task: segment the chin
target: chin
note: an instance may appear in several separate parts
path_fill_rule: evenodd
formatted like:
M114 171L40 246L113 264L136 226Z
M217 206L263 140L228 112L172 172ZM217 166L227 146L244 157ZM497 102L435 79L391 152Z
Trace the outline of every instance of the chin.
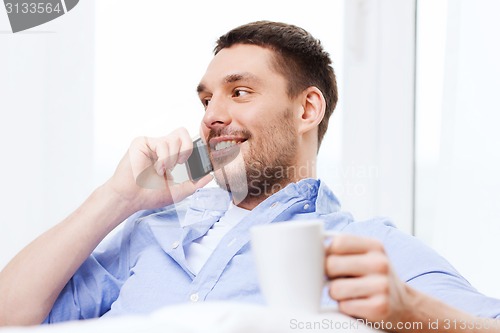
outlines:
M233 194L233 199L240 199L234 202L243 200L246 197L248 193L247 172L245 167L245 163L241 153L239 156L229 163L221 168L214 171L215 180L219 187Z

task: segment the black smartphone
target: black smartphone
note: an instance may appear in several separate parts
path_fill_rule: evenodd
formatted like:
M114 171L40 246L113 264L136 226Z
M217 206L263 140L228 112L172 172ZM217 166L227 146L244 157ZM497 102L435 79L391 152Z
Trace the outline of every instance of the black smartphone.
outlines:
M210 160L207 145L199 138L193 141L193 151L186 163L186 165L189 177L192 181L196 181L200 179L204 176L213 171L213 167Z

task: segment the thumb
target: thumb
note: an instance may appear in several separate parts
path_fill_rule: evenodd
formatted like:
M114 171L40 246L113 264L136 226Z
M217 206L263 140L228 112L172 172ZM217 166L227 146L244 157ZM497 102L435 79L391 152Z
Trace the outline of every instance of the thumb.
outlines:
M179 202L188 196L192 194L197 190L207 185L213 178L212 174L208 174L203 177L195 182L189 180L182 183L171 186L172 188L171 192L172 194L172 198L175 203Z

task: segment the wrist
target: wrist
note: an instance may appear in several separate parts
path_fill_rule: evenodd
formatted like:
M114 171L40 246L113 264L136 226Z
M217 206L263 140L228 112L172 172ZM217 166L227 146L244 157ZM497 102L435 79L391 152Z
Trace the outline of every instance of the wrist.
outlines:
M137 207L140 206L135 202L137 201L135 196L126 193L110 180L109 180L96 189L96 193L102 197L111 204L116 206L118 210L126 212L130 215L141 209Z
M96 189L91 196L98 204L105 213L110 224L110 228L112 229L118 225L131 215L139 210L134 203L134 200L123 195L114 188L109 183L105 183Z
M412 288L405 283L401 283L399 290L399 306L389 319L395 332L414 332L414 328L418 326L420 332L427 332L425 329L430 317L426 307L430 304L426 303L425 295Z
M444 303L439 300L425 294L405 285L406 290L408 297L408 301L401 316L405 322L418 323L422 323L422 333L426 332L433 333L437 331L442 332L458 332L462 333L473 332L479 332L483 330L476 330L473 328L481 328L483 324L476 318L455 308Z

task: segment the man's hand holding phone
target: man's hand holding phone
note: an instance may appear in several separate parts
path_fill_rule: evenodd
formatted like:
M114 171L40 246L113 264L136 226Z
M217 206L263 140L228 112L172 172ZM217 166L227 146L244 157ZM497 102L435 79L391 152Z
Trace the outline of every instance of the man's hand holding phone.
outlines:
M193 143L186 129L180 128L165 136L156 138L146 137L139 137L133 140L127 152L119 164L113 176L104 186L108 186L120 199L125 201L133 212L144 209L150 209L162 207L182 200L210 182L212 178L210 174L202 175L194 180L189 180L179 183L175 183L172 178L171 171L178 164L186 163L193 152Z

